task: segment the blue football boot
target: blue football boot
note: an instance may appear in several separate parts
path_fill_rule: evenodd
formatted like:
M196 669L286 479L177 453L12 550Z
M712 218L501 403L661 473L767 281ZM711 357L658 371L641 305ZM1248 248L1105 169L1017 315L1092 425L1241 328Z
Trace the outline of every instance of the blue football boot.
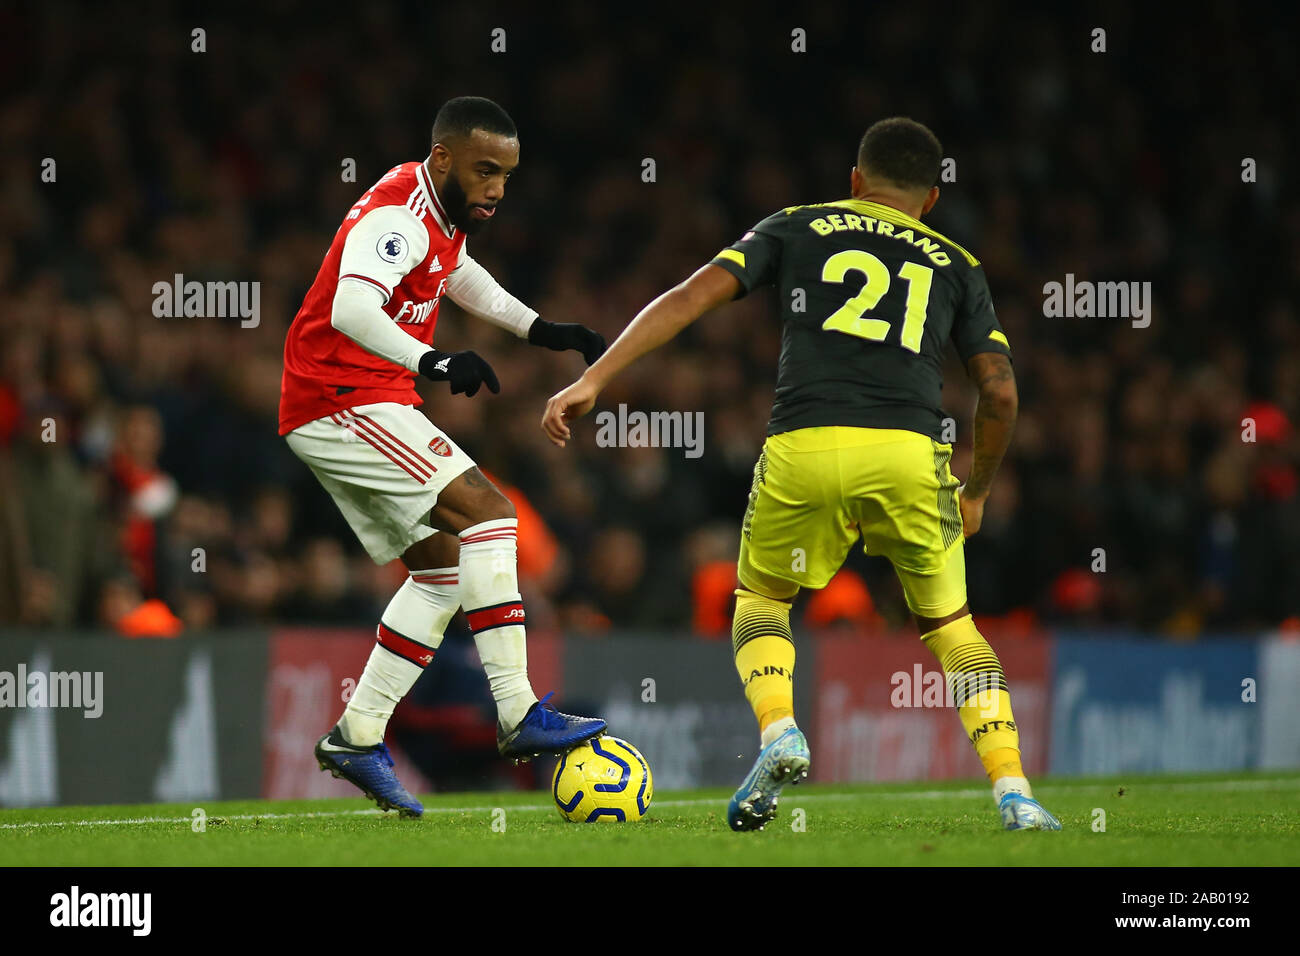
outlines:
M1056 831L1062 830L1060 822L1034 799L1013 791L1005 793L998 804L1005 830L1021 830L1026 829Z
M796 784L807 777L810 765L810 754L806 739L798 727L791 727L775 740L762 749L752 769L732 798L728 806L727 819L732 830L739 831L761 829L776 816L778 797L786 783Z
M415 818L423 815L424 807L399 782L393 770L394 762L386 745L382 743L369 747L357 747L347 743L337 726L331 732L318 740L315 749L315 755L322 770L329 771L334 777L345 779L357 786L368 798L373 799L382 810L396 809L404 817Z
M544 754L561 754L581 743L604 732L607 726L605 719L573 716L559 712L547 703L554 694L549 693L532 706L517 726L504 737L498 729L498 750L502 756L519 763Z

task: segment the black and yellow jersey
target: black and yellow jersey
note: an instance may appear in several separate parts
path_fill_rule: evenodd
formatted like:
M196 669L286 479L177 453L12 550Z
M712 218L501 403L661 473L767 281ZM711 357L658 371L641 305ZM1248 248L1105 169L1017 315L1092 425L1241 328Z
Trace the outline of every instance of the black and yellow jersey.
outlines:
M1009 343L995 315L987 282L978 260L965 249L898 209L870 201L850 199L831 203L789 207L763 220L711 261L734 275L742 285L741 296L764 284L777 287L783 326L778 376L769 436L805 427L840 426L907 429L943 441L941 400L943 349L951 337L963 362L981 351L1010 355Z

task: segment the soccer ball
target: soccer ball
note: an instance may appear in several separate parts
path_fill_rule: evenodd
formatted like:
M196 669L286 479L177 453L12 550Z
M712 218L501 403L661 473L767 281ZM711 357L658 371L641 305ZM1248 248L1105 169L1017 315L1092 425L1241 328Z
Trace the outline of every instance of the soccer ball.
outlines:
M653 790L652 776L645 758L630 744L616 737L602 735L584 742L565 754L557 764L553 779L553 795L560 814L571 822L634 821L642 818L650 806Z

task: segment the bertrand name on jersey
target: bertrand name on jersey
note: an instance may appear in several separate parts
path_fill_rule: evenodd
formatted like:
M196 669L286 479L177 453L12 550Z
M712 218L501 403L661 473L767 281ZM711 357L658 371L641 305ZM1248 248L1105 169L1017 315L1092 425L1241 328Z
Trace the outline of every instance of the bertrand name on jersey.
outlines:
M918 237L911 228L895 233L893 223L869 217L851 214L832 214L814 219L808 223L809 228L822 237L834 232L855 231L865 232L906 242L922 250L935 265L944 266L950 264L951 260L938 243L923 235Z

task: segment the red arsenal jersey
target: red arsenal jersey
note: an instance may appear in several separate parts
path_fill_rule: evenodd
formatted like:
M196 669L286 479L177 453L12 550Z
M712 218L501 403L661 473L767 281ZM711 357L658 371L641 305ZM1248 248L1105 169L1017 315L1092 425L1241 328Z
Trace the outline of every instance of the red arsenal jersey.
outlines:
M422 162L408 162L391 169L353 205L336 234L314 282L288 332L285 345L278 433L283 435L301 425L349 407L378 402L394 402L416 406L422 403L414 387L415 373L364 349L330 324L333 301L339 281L360 281L378 290L385 298L384 311L405 331L424 344L431 344L441 296L446 292L447 278L458 263L465 236L451 224Z

